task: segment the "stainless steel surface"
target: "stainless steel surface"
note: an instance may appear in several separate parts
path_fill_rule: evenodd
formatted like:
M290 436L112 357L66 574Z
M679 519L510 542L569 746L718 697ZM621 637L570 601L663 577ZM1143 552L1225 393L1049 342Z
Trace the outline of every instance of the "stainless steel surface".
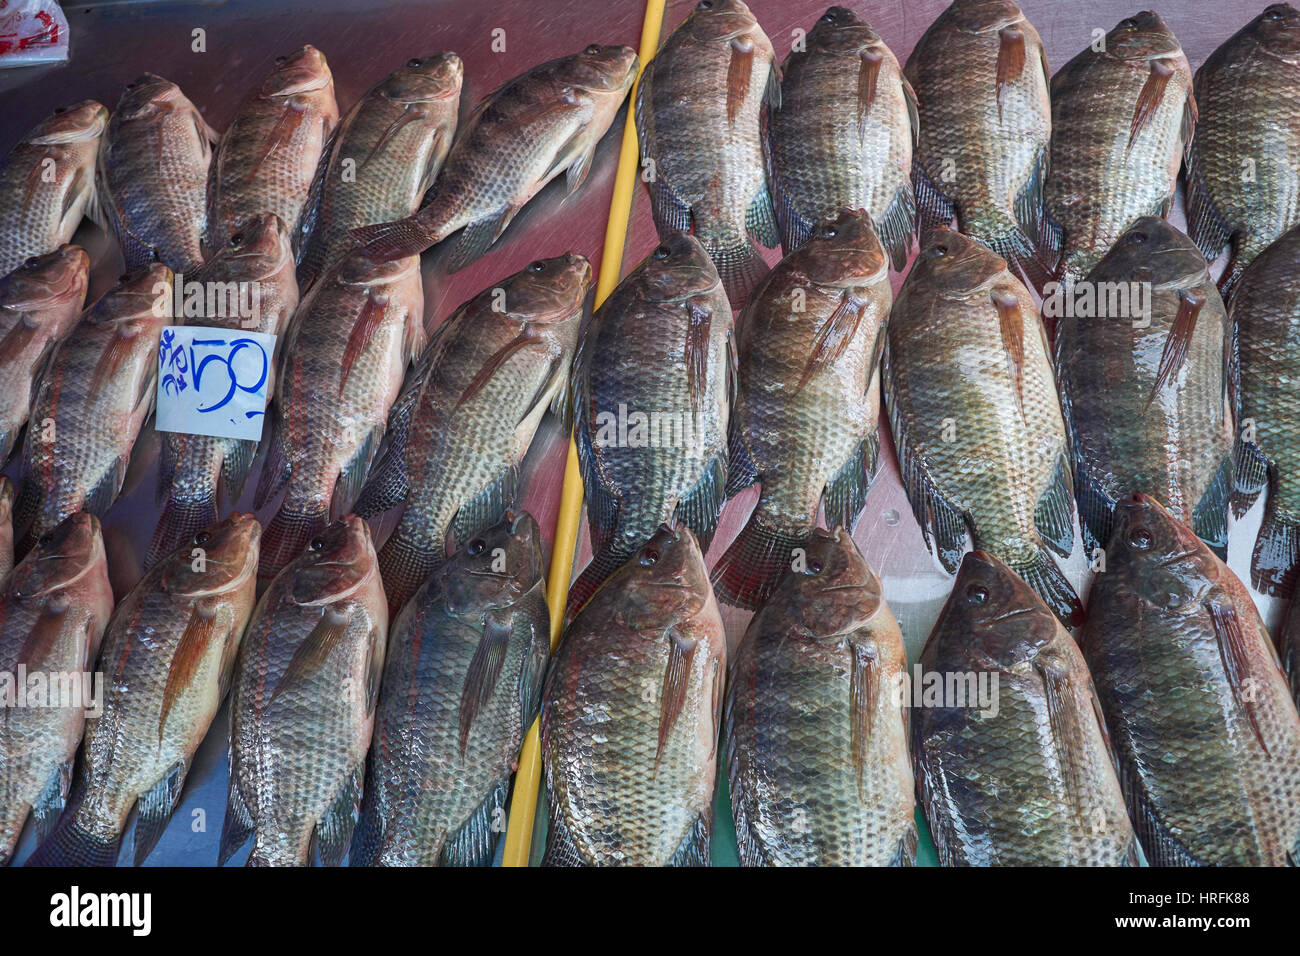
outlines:
M229 122L245 92L268 71L274 57L308 41L325 52L334 73L340 109L345 111L375 82L409 57L454 49L466 62L462 118L485 92L534 64L595 42L637 45L643 12L639 0L445 0L386 2L232 0L212 3L136 2L65 4L71 30L71 61L60 66L0 71L0 149L7 150L35 121L62 103L95 96L112 109L124 84L146 69L177 81L218 131ZM554 184L522 212L497 248L469 269L449 277L442 274L434 254L425 261L427 310L440 319L470 295L535 258L574 249L598 266L622 124L621 116L600 147L594 170L579 194L562 203L563 184ZM914 660L952 583L925 548L899 480L887 436L882 468L855 536L882 581ZM201 748L179 809L148 865L214 864L226 795L224 711ZM128 476L128 490L104 522L115 586L120 595L133 583L158 510L152 501L157 447L142 441ZM1104 31L1140 8L1136 0L1022 0L1021 5L1042 36L1053 71ZM1202 0L1162 0L1158 10L1179 38L1194 68L1266 5L1265 0L1222 0L1209 16ZM549 553L564 461L563 437L549 420L526 464L526 505L538 517ZM946 4L941 0L851 0L902 60ZM831 0L751 0L750 4L783 60L797 29L807 31ZM656 245L647 193L639 187L628 232L625 272ZM95 226L80 231L96 262L93 295L103 290L121 270L117 251ZM1230 564L1240 574L1246 571L1262 504L1230 528ZM728 504L708 558L715 561L739 528L758 496L752 490ZM671 0L665 16L665 35L685 17L695 0ZM1077 588L1086 584L1082 547L1078 541L1067 571ZM733 646L750 615L727 608L724 614ZM193 52L193 31L203 29L207 52ZM1281 611L1256 595L1270 625ZM495 30L504 30L505 50L494 52ZM590 556L584 532L577 568ZM20 849L19 861L32 849L30 832ZM241 505L248 508L255 476ZM1174 221L1182 227L1181 196Z

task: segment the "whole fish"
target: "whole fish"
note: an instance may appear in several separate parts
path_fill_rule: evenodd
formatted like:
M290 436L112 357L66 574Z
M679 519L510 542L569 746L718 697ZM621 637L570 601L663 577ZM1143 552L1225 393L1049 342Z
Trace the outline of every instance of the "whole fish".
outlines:
M22 537L22 552L74 511L87 510L101 517L120 493L136 438L154 407L161 329L172 321L173 274L167 267L157 263L123 278L88 309L56 351L36 390L23 450L22 482L15 508L15 532Z
M1115 747L1120 780L1133 823L1150 865L1296 865L1300 860L1300 719L1271 642L1247 589L1196 535L1150 497L1139 493L1121 503L1106 553L1107 569L1093 583L1088 618L1079 635Z
M1226 360L1230 344L1228 319L1203 257L1189 239L1162 218L1138 219L1074 292L1076 296L1085 288L1095 295L1092 309L1068 308L1062 298L1055 348L1062 404L1071 441L1078 508L1090 548L1109 541L1114 507L1132 490L1155 496L1215 548L1226 546L1226 513L1231 484L1232 424L1226 398Z
M948 226L955 217L960 231L986 244L1040 286L1055 263L1045 225L1043 192L1053 125L1049 89L1050 72L1040 36L1013 0L955 0L925 32L907 61L906 74L917 94L920 127L914 170L921 238L934 226Z
M725 633L697 541L680 521L660 529L623 568L605 582L566 630L551 665L543 693L540 742L549 803L550 825L543 866L708 866L717 750L727 653Z
M1226 301L1246 266L1281 234L1300 223L1300 172L1291 158L1300 152L1300 14L1288 3L1275 3L1219 47L1196 72L1193 90L1201 113L1196 135L1185 157L1188 233L1211 261L1231 243L1231 257L1218 286Z
M899 626L884 601L880 584L844 528L815 532L808 541L804 561L785 575L769 603L753 617L732 661L728 685L725 728L731 804L742 866L824 866L913 865L919 838L914 820L914 782L908 749L907 713L899 694L906 672L906 656Z
M1041 599L1009 567L983 551L965 556L952 591L920 656L921 705L913 707L913 739L919 794L941 866L1138 866L1137 843L1125 806L1092 678L1079 647Z
M950 573L958 568L965 539L1009 564L1066 623L1079 623L1083 612L1077 595L1047 550L1067 557L1073 549L1074 506L1068 445L1044 330L1029 292L1008 272L1005 261L974 240L941 227L923 247L896 300L889 319L882 383L903 483L928 545L933 539L938 558Z
M85 683L114 604L99 521L91 515L81 512L68 517L29 553L0 590L0 671L26 692L28 678L43 674L51 699L9 707L0 721L0 867L12 861L27 816L34 815L38 841L47 838L65 805L77 748L94 691Z
M138 866L157 844L178 802L192 759L228 689L241 637L253 611L260 526L252 515L235 514L219 525L200 533L144 575L118 606L107 626L97 668L104 673L101 712L87 720L83 752L67 808L53 832L28 861L29 865L114 866L131 809L138 806L133 857Z
M780 74L772 44L742 0L702 0L664 42L645 70L637 87L635 110L645 180L649 188L655 224L661 237L677 231L694 233L714 261L733 308L741 308L751 290L768 269L754 240L770 248L778 245L779 235L766 182L760 119L765 102L776 108L781 102Z
M206 214L206 192L213 145L218 138L197 109L176 84L150 73L127 85L100 144L97 166L98 197L121 247L128 271L158 261L179 272L190 273L203 263L202 241Z
M370 744L388 627L388 612L369 531L362 519L350 515L329 527L277 577L259 603L240 646L232 688L228 802L218 861L224 864L251 835L254 841L247 866L308 866L315 846L324 865L338 865L347 851L362 793L366 753Z
M394 615L445 556L448 530L454 530L457 548L500 518L516 497L519 468L548 406L564 412L567 382L592 270L584 256L570 254L534 262L520 272L496 283L460 307L438 330L394 408L388 424L393 437L358 504L357 513L368 517L406 502L398 524L380 552L380 567Z
M282 344L282 365L275 389L275 416L270 448L258 484L254 506L260 509L285 488L286 494L266 529L259 576L266 581L278 574L329 521L351 512L384 434L390 409L401 388L405 368L424 346L423 291L418 257L387 263L374 263L358 251L338 263L301 302Z
M844 208L867 210L898 271L904 268L914 225L914 200L910 175L918 122L915 96L895 57L872 27L846 7L832 6L805 36L803 49L792 51L784 64L779 107L767 107L764 143L769 183L784 252L788 254L813 236L822 219Z
M14 540L12 520L12 509L14 497L14 487L7 477L0 475L0 582L4 581L12 570L14 563Z
M55 251L28 259L17 269L0 279L0 459L7 460L28 417L36 387L56 348L77 323L83 308L89 280L89 256L80 246L64 245Z
M308 201L313 179L339 118L332 75L323 54L308 44L289 55L277 57L275 68L257 89L246 98L218 145L209 176L206 248L210 254L218 250L250 217L267 212L275 214L292 230L296 230Z
M110 117L106 108L96 101L86 100L69 107L60 107L28 133L0 163L0 220L5 226L0 238L0 276L10 273L30 257L54 251L71 239L84 215L97 216L94 168L99 142Z
M198 315L186 315L187 322L209 327L283 335L299 301L290 230L276 215L267 213L253 217L207 262L188 279L206 294ZM151 566L195 533L217 522L219 495L230 508L240 495L258 450L257 441L175 432L162 433L157 497L164 505L154 531L144 566ZM268 373L268 395L274 390L276 360L274 355ZM209 303L206 291L213 289L227 290Z
M592 561L569 589L569 616L665 522L679 515L707 549L717 524L726 484L729 391L733 388L732 312L717 272L702 246L691 236L679 233L666 238L613 292L585 329L574 363L571 386L579 460L582 467L594 552Z
M631 47L591 45L582 52L542 64L500 86L481 100L456 138L427 204L417 213L404 219L353 229L352 235L373 258L384 260L415 255L461 230L446 267L453 272L478 259L502 234L520 210L550 181L564 172L569 193L581 186L592 167L596 146L611 125L636 76L638 59Z
M508 789L525 733L536 718L549 651L549 617L545 599L540 529L529 513L510 514L467 544L427 581L394 623L369 761L368 785L352 850L351 865L488 866L494 857Z
M732 418L728 495L758 481L762 494L749 520L713 570L713 582L719 599L747 608L761 607L790 563L793 550L804 545L815 526L819 502L823 502L827 524L852 528L861 514L878 455L879 363L892 297L886 255L865 212L844 211L822 222L809 241L780 262L760 285L740 321L738 388Z
M1074 281L1087 275L1118 238L1140 217L1169 215L1184 150L1192 140L1197 115L1190 66L1177 40L1157 13L1146 11L1121 21L1103 39L1081 52L1053 77L1051 88L1052 118L1050 169L1046 184L1047 211L1062 231L1057 277Z
M463 72L462 60L452 52L410 60L367 93L344 117L313 189L314 199L301 227L304 239L297 276L305 290L352 246L350 229L413 215L433 183L449 151L455 133Z
M1282 627L1277 635L1277 650L1281 659L1283 668L1289 679L1293 700L1300 709L1300 602L1292 601L1290 605Z

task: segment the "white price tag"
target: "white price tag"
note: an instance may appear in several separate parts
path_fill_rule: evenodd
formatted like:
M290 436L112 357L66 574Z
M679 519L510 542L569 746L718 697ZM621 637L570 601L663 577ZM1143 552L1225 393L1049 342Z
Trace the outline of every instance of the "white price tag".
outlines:
M159 352L156 426L157 430L259 441L261 437L268 399L276 335L251 331L189 326L168 326L163 329Z

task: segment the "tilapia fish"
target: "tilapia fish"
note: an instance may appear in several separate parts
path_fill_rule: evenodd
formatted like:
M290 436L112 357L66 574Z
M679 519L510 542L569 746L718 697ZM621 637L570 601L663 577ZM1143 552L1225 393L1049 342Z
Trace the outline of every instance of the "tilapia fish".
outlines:
M410 60L366 94L343 119L313 189L314 199L302 225L304 240L297 277L305 290L334 262L353 246L350 229L414 215L445 160L455 133L463 72L462 60L452 52Z
M154 407L161 329L171 322L173 273L158 263L126 276L89 308L56 351L36 390L24 444L22 482L15 506L15 531L22 537L22 552L69 514L84 509L102 517L119 494L133 447L143 424Z
M500 86L481 100L456 138L427 204L420 212L405 219L354 229L352 235L376 259L390 259L417 254L460 230L461 234L446 264L454 272L480 257L502 234L519 211L550 181L564 172L569 193L581 186L592 167L596 146L611 125L636 76L637 58L631 47L593 45L573 55L544 63Z
M219 854L223 864L252 836L248 866L307 866L315 848L324 865L338 865L347 852L362 792L365 756L370 744L388 627L387 607L368 528L362 519L349 515L328 528L277 577L259 603L239 648L232 689L228 803Z
M28 417L36 387L57 346L75 326L83 308L89 280L89 256L80 246L64 245L55 251L31 258L0 281L0 460L7 460Z
M1053 254L1041 248L1045 244L1043 191L1052 126L1047 60L1039 34L1012 0L955 0L925 32L907 61L906 75L915 90L921 123L914 167L921 238L934 226L948 226L955 217L960 231L982 241L1038 285L1047 278Z
M11 861L28 815L34 815L38 840L46 839L64 806L72 775L73 759L82 736L86 713L92 706L93 691L85 682L114 605L99 520L83 512L70 516L29 553L0 590L0 671L13 691L28 692L30 678L40 676L52 699L25 702L31 706L7 706L0 722L0 867Z
M1093 682L1080 649L1044 603L1009 567L983 551L966 555L951 593L920 656L920 703L913 706L913 744L920 797L941 866L1137 866L1137 844L1116 773Z
M1178 42L1158 14L1147 11L1122 21L1104 37L1104 49L1087 48L1052 77L1052 130L1049 173L1046 184L1047 211L1062 232L1057 276L1068 280L1083 278L1136 219L1146 216L1167 216L1172 206L1178 172L1185 148L1191 141L1197 117L1190 66Z
M107 625L97 669L103 673L102 712L87 719L84 746L68 806L51 836L39 846L28 865L113 866L131 809L138 806L133 857L138 866L154 848L180 798L193 757L228 689L240 639L253 611L260 526L251 515L236 514L209 530L200 533L147 573L120 604Z
M1185 157L1189 234L1209 259L1214 259L1225 245L1231 244L1231 259L1218 285L1226 301L1244 268L1276 238L1300 222L1300 173L1291 157L1300 154L1300 14L1288 3L1273 4L1218 48L1195 74L1194 92L1201 113L1195 137Z
M7 477L0 475L0 582L4 581L12 570L14 563L14 542L12 520L12 509L14 497L14 487Z
M545 600L540 530L531 515L507 513L505 518L469 542L427 581L393 625L369 762L368 785L352 850L351 865L420 866L489 866L504 822L506 795L524 735L537 715L549 650L549 617Z
M28 133L0 163L0 221L5 225L0 238L0 277L12 271L30 257L54 251L71 239L84 215L97 215L94 169L99 142L110 117L106 108L96 101L87 100L69 107L60 107Z
M1292 601L1282 627L1277 635L1276 643L1284 671L1289 679L1292 695L1297 707L1300 708L1300 601Z
M1071 441L1079 512L1091 547L1109 541L1114 506L1132 491L1154 495L1215 548L1226 546L1226 507L1231 485L1232 424L1227 404L1225 375L1229 328L1222 301L1194 244L1164 219L1149 217L1138 220L1073 292L1063 288L1055 347L1062 404ZM1085 308L1084 292L1094 303Z
M852 528L861 513L878 454L879 362L892 297L885 254L866 213L845 211L822 222L809 241L784 259L759 287L740 321L738 389L732 416L728 495L758 481L763 491L749 520L713 570L714 586L721 600L751 608L762 606L791 560L793 550L803 546L815 526L819 502L824 503L827 524Z
M908 750L907 713L899 696L907 664L900 628L883 599L880 581L867 565L846 529L815 532L806 545L804 561L787 573L769 603L753 617L732 661L727 696L725 730L731 802L742 866L823 866L912 865L918 838L914 817L914 783Z
M121 247L128 271L157 260L178 272L190 273L204 261L201 246L205 223L207 182L216 135L177 85L154 74L146 74L126 86L100 145L97 169L98 197Z
M1267 486L1268 491L1263 519L1250 565L1252 584L1263 593L1284 597L1293 596L1300 559L1300 403L1294 393L1294 383L1300 380L1300 226L1285 233L1245 267L1232 299L1227 325L1233 334L1230 395L1234 396L1236 428L1234 508L1242 515Z
M604 584L567 628L554 658L543 691L541 741L550 825L543 866L708 866L718 738L726 668L726 638L698 543L681 522L661 528L630 561Z
M388 427L393 436L356 508L367 518L405 502L400 521L380 552L380 567L394 614L445 557L448 531L453 529L457 548L498 520L515 499L520 465L549 406L563 411L570 366L592 271L585 257L572 254L537 261L472 298L442 324L393 408Z
M185 321L202 326L283 335L299 301L290 230L277 216L268 213L255 216L230 237L230 241L194 274L186 277L186 285L193 281L203 293L202 307ZM162 433L157 496L163 505L144 564L149 567L185 540L219 520L218 497L230 508L240 495L258 450L257 441L175 432ZM274 391L276 361L273 356L269 370L268 395ZM209 302L208 290L224 290Z
M891 311L883 370L883 389L904 487L926 539L950 574L957 569L966 539L1009 564L1067 624L1081 621L1081 602L1048 551L1067 557L1073 549L1073 489L1066 436L1044 330L1029 292L1010 274L1004 261L981 244L948 229L938 229L923 247Z
M1095 579L1080 643L1089 664L1116 751L1120 780L1136 832L1151 865L1295 865L1300 862L1300 719L1266 630L1246 588L1194 533L1151 498L1140 493L1121 504L1107 551L1107 570Z
M780 106L780 71L770 41L747 6L739 0L703 0L670 35L645 69L637 88L635 110L644 178L649 188L655 224L661 237L677 231L694 233L716 265L733 308L739 308L767 269L755 241L770 248L778 245L779 237L765 175L760 116L765 104Z
M298 227L319 164L339 119L332 75L323 54L307 44L288 56L277 57L274 70L244 102L219 142L209 176L206 246L209 254L216 252L250 217L267 212L277 215L291 230Z
M806 35L804 49L792 52L783 66L780 107L768 107L764 142L771 192L784 251L788 254L813 236L822 219L844 208L868 211L898 271L904 267L913 229L914 203L910 175L917 124L916 101L894 55L867 23L845 7L830 7Z
M704 249L689 235L678 233L666 238L614 291L586 328L574 364L572 383L575 428L595 555L569 592L569 616L665 522L679 515L707 549L718 521L726 486L728 405L733 381L732 313L717 272Z
M270 448L257 488L255 505L259 510L284 488L286 494L266 529L259 576L265 580L277 575L330 520L351 512L386 429L389 411L400 390L407 365L423 346L423 292L418 257L377 264L357 252L338 263L300 304L282 346L282 365L275 389L275 416Z

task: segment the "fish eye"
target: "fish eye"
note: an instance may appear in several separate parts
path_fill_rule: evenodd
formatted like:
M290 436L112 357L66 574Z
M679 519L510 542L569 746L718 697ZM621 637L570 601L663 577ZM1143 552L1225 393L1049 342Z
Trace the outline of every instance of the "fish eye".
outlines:
M1128 544L1135 549L1145 551L1151 547L1153 540L1151 533L1145 528L1138 527L1131 530L1128 536Z
M1131 30L1136 29L1138 24L1136 20L1132 18L1127 18L1119 24L1122 29Z
M587 46L584 52L587 55L598 55L601 51L601 46L594 44Z
M1275 21L1283 19L1284 13L1283 8L1278 5L1273 5L1266 9L1264 16L1266 19Z
M713 5L712 0L700 0L696 8L697 10L706 11L711 9Z
M827 10L820 19L820 22L830 24L835 23L836 19L835 14Z
M321 537L314 537L309 544L309 550L313 552L318 552L324 549L325 543L324 539Z
M67 112L67 108L60 106L53 110L54 115L61 115Z
M287 56L282 55L276 57L274 61L275 65L281 65L287 61Z
M807 563L808 570L813 574L820 574L824 566L820 560L815 559Z
M483 552L486 543L481 539L476 539L470 543L466 550L469 555L477 555Z
M44 534L39 538L38 543L41 546L49 546L54 540L54 535L52 531Z
M833 225L827 225L822 228L821 233L821 238L834 238L837 234L837 228Z
M530 273L540 273L544 271L545 267L545 263L541 260L538 260L531 263L527 268Z
M665 244L660 244L652 253L653 258L657 260L663 260L668 258L670 254L670 248Z
M198 532L193 539L195 545L202 545L210 539L210 534L207 530Z
M421 66L422 62L420 58L413 58L407 61L407 68L413 68Z
M972 584L966 590L966 598L969 604L974 605L984 605L989 599L989 592L987 588L982 585L976 584Z
M1132 243L1139 244L1146 242L1149 237L1144 231L1135 231L1130 234L1130 240Z
M949 253L949 248L947 244L941 242L933 245L929 248L929 254L931 258L937 258L945 256Z
M118 277L117 282L121 283L125 282L130 279L131 275L130 273L124 273Z
M30 256L24 261L23 265L28 268L35 267L38 263L40 259L36 256Z
M658 561L659 557L658 551L653 549L646 549L641 555L639 563L644 567L651 567Z
M243 234L237 232L230 237L229 244L233 247L237 247L243 244L245 238Z

